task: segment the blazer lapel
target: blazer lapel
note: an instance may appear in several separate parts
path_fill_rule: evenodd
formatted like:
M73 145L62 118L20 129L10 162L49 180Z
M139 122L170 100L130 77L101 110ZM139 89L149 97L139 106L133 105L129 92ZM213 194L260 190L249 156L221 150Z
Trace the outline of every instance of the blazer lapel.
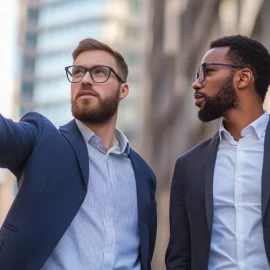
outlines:
M268 203L269 198L270 194L270 183L269 179L270 175L270 168L269 164L270 160L270 150L269 152L270 146L270 121L269 121L266 129L264 147L264 156L263 160L262 179L261 197L262 211L262 218L264 217Z
M205 203L207 219L209 234L210 238L211 237L213 221L213 183L214 171L219 140L219 133L216 133L215 135L210 142L210 143L207 149L206 158L205 182Z
M61 126L59 130L62 134L67 140L73 148L76 154L81 170L86 186L88 185L89 171L89 159L86 145L81 133L80 132L75 122L75 120L73 120L64 126Z
M147 170L143 168L146 167L145 166L140 157L130 148L129 158L130 157L134 171L135 176L136 180L137 196L138 214L138 218L140 242L141 257L142 265L146 266L148 265L149 243L149 237L148 226L150 206L149 207L150 196L148 182L148 177Z

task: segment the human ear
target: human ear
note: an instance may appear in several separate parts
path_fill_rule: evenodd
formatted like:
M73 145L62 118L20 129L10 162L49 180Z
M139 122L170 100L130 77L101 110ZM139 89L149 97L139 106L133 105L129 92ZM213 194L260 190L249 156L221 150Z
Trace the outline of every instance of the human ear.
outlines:
M245 88L252 82L254 78L253 74L251 70L247 68L245 68L240 70L236 73L237 75L237 87L240 89Z
M124 99L128 94L129 92L129 88L128 84L124 83L123 83L120 88L120 92L119 97L120 100Z

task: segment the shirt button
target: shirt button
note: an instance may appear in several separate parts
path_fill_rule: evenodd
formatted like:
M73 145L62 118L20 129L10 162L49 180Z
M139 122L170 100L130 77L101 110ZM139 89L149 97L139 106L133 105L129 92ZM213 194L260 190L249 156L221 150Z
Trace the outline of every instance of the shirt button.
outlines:
M83 197L81 196L80 198L79 196L78 203L82 203L83 201Z

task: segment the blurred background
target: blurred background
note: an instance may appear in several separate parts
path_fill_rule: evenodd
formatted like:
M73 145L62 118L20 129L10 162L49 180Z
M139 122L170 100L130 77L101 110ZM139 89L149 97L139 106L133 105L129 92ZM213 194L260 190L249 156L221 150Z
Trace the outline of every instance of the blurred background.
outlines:
M196 71L204 54L208 49L210 41L225 35L238 34L246 35L261 41L270 51L270 32L267 28L270 24L270 0L265 0L10 0L1 2L0 19L1 40L0 47L2 55L0 69L1 78L0 97L0 111L4 116L17 121L24 114L29 111L36 111L45 115L58 127L71 120L70 103L70 87L63 68L73 63L71 53L81 39L89 36L109 44L124 56L130 68L129 80L130 95L120 104L118 128L126 134L132 145L148 162L156 173L158 185L157 193L158 207L158 235L153 264L153 270L165 270L164 259L169 233L168 211L169 207L169 193L172 174L177 157L198 143L211 136L218 130L220 119L211 123L203 124L197 119L197 110L193 104L193 93L191 85ZM17 189L14 177L8 171L0 169L0 225L11 205ZM270 110L270 97L267 96L264 106Z

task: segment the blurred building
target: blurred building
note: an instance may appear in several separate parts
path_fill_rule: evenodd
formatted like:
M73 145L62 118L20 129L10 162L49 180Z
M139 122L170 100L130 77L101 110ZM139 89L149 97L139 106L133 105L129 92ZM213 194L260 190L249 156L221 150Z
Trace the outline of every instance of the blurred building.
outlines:
M72 52L77 45L79 41L87 37L93 37L110 45L124 56L130 68L130 75L128 81L130 88L130 93L126 100L121 103L118 128L126 134L133 144L137 145L141 117L138 117L140 113L140 103L144 90L144 81L145 58L147 39L149 14L148 1L140 0L34 0L21 0L22 12L20 41L23 49L20 116L30 111L36 111L46 116L58 127L64 124L72 119L70 107L70 84L66 78L64 67L72 64Z

